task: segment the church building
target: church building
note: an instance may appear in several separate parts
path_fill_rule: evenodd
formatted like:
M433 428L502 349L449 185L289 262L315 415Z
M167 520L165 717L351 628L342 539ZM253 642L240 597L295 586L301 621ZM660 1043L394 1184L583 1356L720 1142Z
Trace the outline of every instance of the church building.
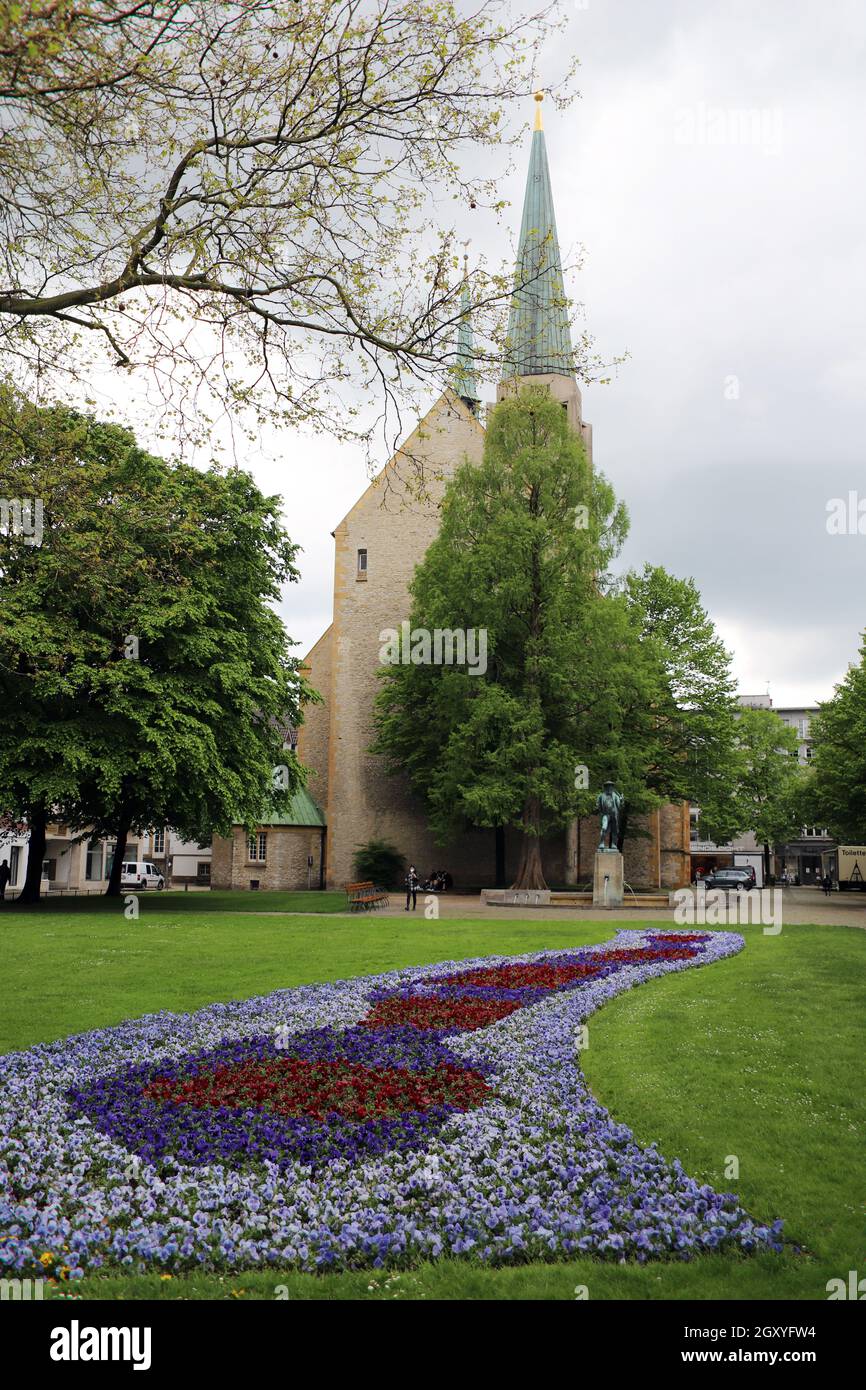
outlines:
M409 582L439 528L439 507L449 478L464 461L480 462L485 434L475 389L468 321L462 322L455 379L335 529L335 573L332 623L304 659L312 686L323 696L323 704L308 706L297 746L302 763L311 771L307 789L323 811L326 824L324 882L336 888L353 879L352 861L356 848L374 838L391 842L424 877L435 867L450 872L457 892L497 886L496 831L472 829L446 847L437 845L426 822L423 804L413 796L405 776L389 776L382 759L369 751L374 739L374 698L379 688L381 632L399 627L410 616ZM548 162L539 104L533 133L520 236L517 288L511 310L506 357L497 399L529 383L544 385L562 405L592 460L592 432L583 416L581 394L575 374ZM624 847L626 881L636 889L675 888L689 881L689 806L668 805L645 817L633 817ZM571 885L591 880L598 839L598 818L587 818L544 840L545 875L550 884ZM521 836L516 832L505 835L505 883L511 883L517 868ZM425 488L418 489L419 469Z

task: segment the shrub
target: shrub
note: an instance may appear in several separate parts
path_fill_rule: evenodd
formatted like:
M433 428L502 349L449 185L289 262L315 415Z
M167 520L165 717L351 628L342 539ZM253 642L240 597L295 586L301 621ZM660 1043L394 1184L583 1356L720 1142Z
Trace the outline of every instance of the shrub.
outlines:
M399 887L404 876L406 864L405 857L391 844L383 840L374 839L357 847L353 859L353 872L358 880L372 880L376 885L390 890Z

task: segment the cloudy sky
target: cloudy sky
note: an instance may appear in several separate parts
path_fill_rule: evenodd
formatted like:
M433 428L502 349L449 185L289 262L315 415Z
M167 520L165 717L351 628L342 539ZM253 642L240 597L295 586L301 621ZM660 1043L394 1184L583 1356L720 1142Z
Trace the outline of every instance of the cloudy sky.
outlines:
M582 244L586 263L570 288L585 307L586 323L604 357L630 354L610 385L584 389L584 413L594 426L595 459L630 508L632 529L624 559L635 566L649 560L695 580L733 655L741 692L770 692L777 707L827 698L857 652L866 617L866 533L827 534L829 501L866 498L866 85L866 9L860 0L760 0L576 0L566 5L568 38L545 56L550 81L559 76L566 47L581 59L580 99L562 116L547 105L545 125L561 246L567 263ZM265 488L284 494L289 532L303 548L301 585L291 587L282 610L290 631L306 651L330 621L333 573L332 530L368 483L361 453L333 442L286 435L265 441L265 454L243 459ZM457 232L497 261L509 253L519 223L529 137L518 169L502 188L513 205L502 226L486 213L463 211Z

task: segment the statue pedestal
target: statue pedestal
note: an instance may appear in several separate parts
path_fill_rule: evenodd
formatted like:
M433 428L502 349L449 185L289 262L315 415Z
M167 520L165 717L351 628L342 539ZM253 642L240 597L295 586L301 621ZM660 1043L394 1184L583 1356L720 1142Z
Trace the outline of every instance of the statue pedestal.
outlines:
M618 908L624 904L624 865L622 853L615 849L597 851L595 856L593 890L593 907Z

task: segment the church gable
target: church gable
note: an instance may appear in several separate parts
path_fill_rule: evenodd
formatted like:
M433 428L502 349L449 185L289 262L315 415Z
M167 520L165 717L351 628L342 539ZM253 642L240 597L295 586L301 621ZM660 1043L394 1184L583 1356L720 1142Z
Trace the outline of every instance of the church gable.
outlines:
M343 528L350 528L360 519L381 511L393 516L403 512L427 512L433 499L438 503L445 488L441 485L463 461L464 453L480 459L484 434L483 427L461 398L446 389L400 446L335 529L336 538Z

